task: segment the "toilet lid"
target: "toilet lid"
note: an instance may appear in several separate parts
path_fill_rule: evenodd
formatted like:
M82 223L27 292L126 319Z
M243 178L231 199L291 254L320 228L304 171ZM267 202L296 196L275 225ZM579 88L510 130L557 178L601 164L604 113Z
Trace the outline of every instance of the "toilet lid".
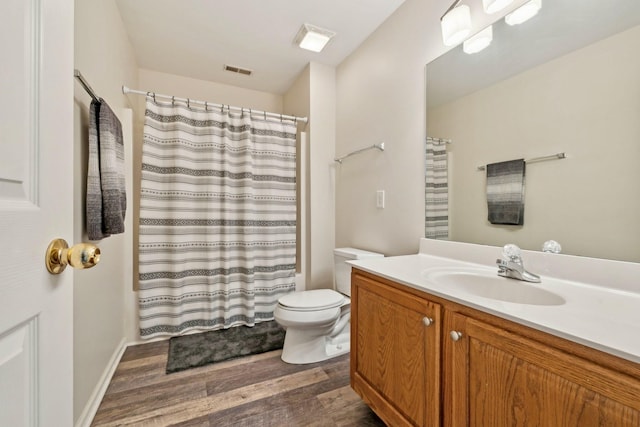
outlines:
M279 299L279 304L288 309L298 311L311 311L328 309L341 306L344 301L344 296L336 291L328 289L319 289L300 292L295 292L284 296Z

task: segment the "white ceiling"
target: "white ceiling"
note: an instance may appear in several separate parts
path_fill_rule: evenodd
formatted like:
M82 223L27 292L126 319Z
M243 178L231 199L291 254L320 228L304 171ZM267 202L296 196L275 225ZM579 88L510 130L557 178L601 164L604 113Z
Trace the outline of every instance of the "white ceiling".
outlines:
M403 0L250 0L116 0L140 67L147 69L279 94L284 93L310 61L315 61L327 65L336 66L352 52L389 16L405 1ZM309 23L338 33L321 53L308 52L294 45L293 39L303 23ZM253 76L240 75L222 70L224 63L253 70Z

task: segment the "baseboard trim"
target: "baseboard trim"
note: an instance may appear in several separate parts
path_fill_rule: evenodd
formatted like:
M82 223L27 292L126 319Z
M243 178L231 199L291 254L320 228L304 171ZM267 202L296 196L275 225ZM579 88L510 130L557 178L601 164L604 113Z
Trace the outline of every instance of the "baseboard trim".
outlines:
M116 351L113 354L98 383L97 384L83 411L75 424L75 427L90 427L90 426L109 385L112 378L123 355L128 345L124 337L119 344Z
M173 336L161 336L157 337L148 339L138 339L127 343L127 347L132 346L151 343L153 342L164 341L168 340Z

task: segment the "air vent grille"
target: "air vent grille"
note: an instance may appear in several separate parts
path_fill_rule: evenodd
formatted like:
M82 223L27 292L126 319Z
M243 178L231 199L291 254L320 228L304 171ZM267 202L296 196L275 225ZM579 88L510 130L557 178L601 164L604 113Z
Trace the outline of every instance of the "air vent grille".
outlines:
M253 72L252 70L247 69L231 65L226 65L225 63L224 68L224 70L227 71L239 74L250 76Z

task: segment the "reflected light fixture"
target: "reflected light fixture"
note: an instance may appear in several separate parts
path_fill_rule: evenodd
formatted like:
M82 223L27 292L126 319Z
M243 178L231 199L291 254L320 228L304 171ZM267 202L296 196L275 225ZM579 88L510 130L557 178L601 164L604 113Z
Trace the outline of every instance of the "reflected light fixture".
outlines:
M495 13L503 9L509 5L514 1L512 0L483 0L483 5L485 13L491 14Z
M537 14L541 7L542 0L531 0L526 3L511 13L505 16L505 22L511 26L520 24L528 20Z
M302 25L293 42L301 48L315 52L321 52L326 45L337 33L306 23Z
M441 18L441 26L444 46L453 46L458 44L464 40L469 34L471 30L471 21L470 8L466 5L458 5L462 0L456 0L449 8Z
M479 52L487 47L491 44L493 37L492 26L490 25L478 33L471 37L463 43L463 51L468 54L471 54Z

